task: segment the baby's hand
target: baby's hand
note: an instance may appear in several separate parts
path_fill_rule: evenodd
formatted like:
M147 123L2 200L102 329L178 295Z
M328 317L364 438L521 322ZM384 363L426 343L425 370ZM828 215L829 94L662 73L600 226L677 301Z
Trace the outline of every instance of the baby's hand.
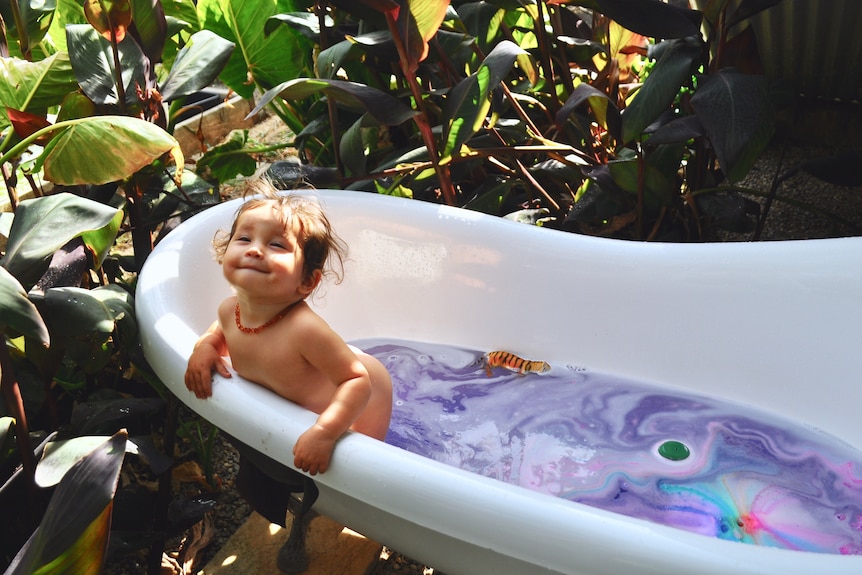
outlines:
M194 393L197 398L202 399L212 395L212 371L214 370L224 377L232 377L225 362L213 345L203 344L197 346L190 356L184 380L187 388Z
M303 433L298 439L293 449L295 467L314 475L325 472L328 468L337 437L333 437L331 432L317 423Z

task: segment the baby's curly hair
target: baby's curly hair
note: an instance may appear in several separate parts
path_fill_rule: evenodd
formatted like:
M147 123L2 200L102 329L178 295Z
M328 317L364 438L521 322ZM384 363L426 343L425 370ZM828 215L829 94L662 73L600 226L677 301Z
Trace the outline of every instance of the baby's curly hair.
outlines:
M243 193L244 201L236 213L230 231L226 233L221 229L212 240L217 263L221 264L228 244L235 233L238 219L246 211L269 204L278 214L287 230L296 220L299 224L299 232L297 240L303 252L303 279L309 279L314 271L320 270L326 278L333 277L336 284L343 280L344 262L347 256L347 246L335 233L320 203L313 196L296 194L279 194L277 189L267 179L256 179L249 183Z

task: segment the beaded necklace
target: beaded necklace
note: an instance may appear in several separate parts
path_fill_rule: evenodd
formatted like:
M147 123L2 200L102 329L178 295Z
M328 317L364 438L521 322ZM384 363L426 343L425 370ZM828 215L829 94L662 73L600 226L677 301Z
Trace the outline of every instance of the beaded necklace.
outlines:
M256 334L273 325L281 319L294 307L303 300L299 300L289 305L272 318L260 326L251 328L242 325L240 317L240 307L238 301L235 306L235 320L236 326L242 333L251 333Z

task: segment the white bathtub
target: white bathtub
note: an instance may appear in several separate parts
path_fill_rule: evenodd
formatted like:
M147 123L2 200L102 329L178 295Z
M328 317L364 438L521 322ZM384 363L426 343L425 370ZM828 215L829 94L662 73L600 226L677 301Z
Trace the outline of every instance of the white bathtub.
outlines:
M825 431L858 448L862 446L862 238L747 244L652 244L599 239L536 228L463 210L357 192L319 191L335 228L352 249L343 284L326 286L312 304L345 339L395 338L489 350L508 349L551 362L574 362L598 370L745 403ZM315 478L321 493L315 508L373 539L449 574L695 575L703 574L856 575L862 572L862 557L808 553L728 542L589 507L462 471L353 433L339 441L330 471ZM232 201L210 209L179 227L160 243L147 262L137 285L137 308L145 353L159 376L184 403L238 439L290 466L293 443L316 416L242 379L217 380L210 400L198 400L182 385L186 361L194 342L212 321L217 304L229 291L210 252L214 231L228 227L238 204Z

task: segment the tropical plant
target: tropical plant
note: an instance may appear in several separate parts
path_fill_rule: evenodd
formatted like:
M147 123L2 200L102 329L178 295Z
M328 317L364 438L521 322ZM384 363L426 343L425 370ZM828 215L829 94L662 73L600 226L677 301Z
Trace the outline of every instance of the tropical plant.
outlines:
M740 71L739 57L732 68L724 65L734 41L734 26L778 1L711 2L703 12L656 0L566 0L505 1L365 0L358 2L315 2L312 10L275 15L266 23L268 32L291 26L315 41L317 54L314 76L291 79L266 91L257 105L303 105L308 112L294 142L306 164L336 166L343 187L428 199L502 215L511 213L561 229L626 238L690 240L708 238L712 217L702 197L719 193L722 184L739 182L773 136L775 97L765 77Z
M9 521L4 524L3 560L6 564L43 517L51 489L37 486L37 458L45 446L32 447L32 436L64 441L79 436L100 436L126 426L138 434L162 433L165 453L172 456L177 409L148 368L139 348L133 298L134 275L152 248L156 233L167 219L184 216L219 200L213 185L184 170L184 158L176 141L168 132L186 97L213 82L229 60L234 44L201 27L192 0L167 3L168 15L159 0L74 1L46 2L14 0L0 2L0 68L0 96L6 113L0 114L0 162L10 211L0 216L0 231L6 239L0 264L0 318L3 407L2 498ZM157 567L162 555L158 544L174 527L165 515L170 496L170 464L153 465L157 450L149 449L145 460L168 489L155 515L138 516L138 533L115 539L153 545ZM85 512L67 526L69 536L103 530ZM131 234L131 248L120 254L113 249L119 233ZM36 198L19 202L17 190L23 178ZM77 443L73 453L78 460L94 448L92 443ZM55 187L45 196L36 178L39 173ZM70 552L76 553L85 540L66 537ZM15 511L18 502L26 512Z

